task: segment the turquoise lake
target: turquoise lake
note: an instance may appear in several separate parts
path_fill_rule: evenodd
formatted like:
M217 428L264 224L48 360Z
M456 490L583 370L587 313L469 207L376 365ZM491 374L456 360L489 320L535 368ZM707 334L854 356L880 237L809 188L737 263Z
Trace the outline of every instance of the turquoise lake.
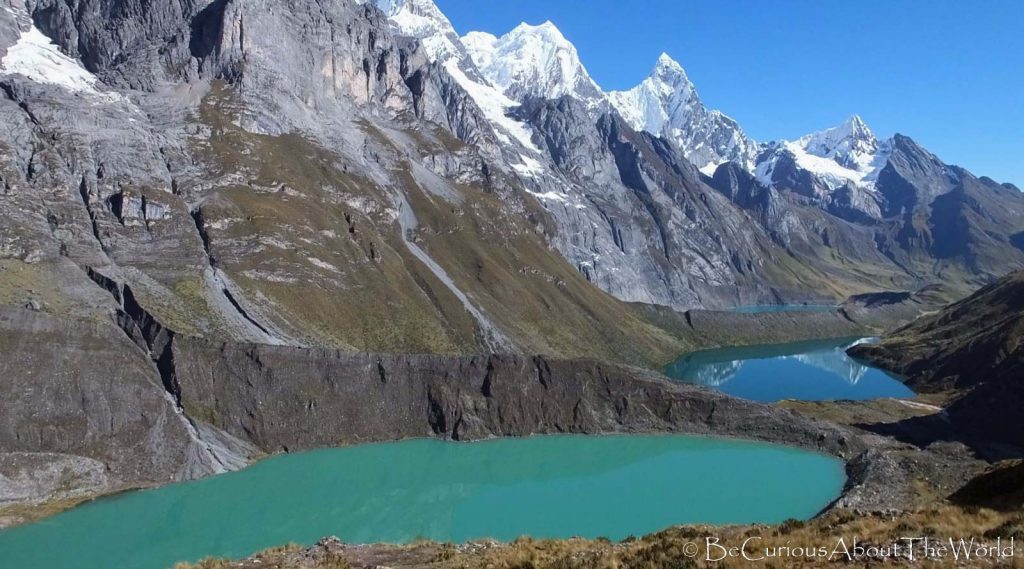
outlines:
M892 397L913 397L915 393L898 379L883 371L850 358L844 351L858 339L839 339L706 350L686 354L663 370L667 376L682 381L706 386L737 397L764 402L772 402L785 399L812 400L861 400Z
M307 452L270 458L239 472L101 499L30 525L0 531L0 557L5 567L58 569L111 567L141 569L161 569L207 556L241 557L264 548L294 542L309 544L331 534L349 542L406 542L419 538L458 541L488 537L509 540L524 534L537 537L604 536L615 539L652 532L678 523L703 522L716 524L778 521L812 516L839 494L846 477L840 460L788 447L726 439L684 436L630 436L549 436L464 443L418 440Z

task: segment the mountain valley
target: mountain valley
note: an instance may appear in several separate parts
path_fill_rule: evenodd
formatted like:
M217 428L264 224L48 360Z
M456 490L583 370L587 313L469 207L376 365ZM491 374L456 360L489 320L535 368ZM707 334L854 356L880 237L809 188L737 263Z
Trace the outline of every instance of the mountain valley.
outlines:
M940 159L904 133L880 139L859 116L795 140L756 141L734 119L706 105L681 64L665 53L633 89L606 92L590 75L577 49L553 23L522 24L504 34L459 32L431 0L0 0L0 527L22 525L96 497L236 471L274 454L420 438L461 441L548 434L601 435L691 434L790 445L837 462L847 482L820 515L806 522L731 526L732 535L811 538L828 527L861 528L878 540L901 524L923 530L940 517L953 529L1021 532L1020 512L990 509L1000 498L979 489L995 478L1014 495L1024 437L1018 422L1024 237L1024 192ZM891 371L916 395L861 401L750 401L666 378L658 370L697 350L819 340L857 340L848 353L860 363ZM287 547L246 562L252 566L564 567L671 566L695 525L613 545L591 540L352 547L329 540L308 548ZM216 559L198 567L236 566Z

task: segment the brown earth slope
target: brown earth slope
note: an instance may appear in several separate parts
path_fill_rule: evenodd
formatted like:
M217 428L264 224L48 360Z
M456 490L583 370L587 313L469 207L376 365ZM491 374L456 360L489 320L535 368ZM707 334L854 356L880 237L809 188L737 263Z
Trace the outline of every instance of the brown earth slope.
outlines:
M859 345L850 349L850 354L904 375L909 386L920 392L942 392L952 398L942 418L955 436L988 442L998 441L1024 447L1024 421L1020 421L1020 411L1024 406L1024 271L1018 271L935 313L924 316L884 337L878 345Z

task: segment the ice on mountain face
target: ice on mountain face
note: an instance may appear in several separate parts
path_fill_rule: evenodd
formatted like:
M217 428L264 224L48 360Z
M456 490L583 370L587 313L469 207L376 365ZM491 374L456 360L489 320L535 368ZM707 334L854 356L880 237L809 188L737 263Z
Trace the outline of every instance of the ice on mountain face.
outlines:
M462 38L462 42L473 61L487 79L513 99L522 100L526 97L553 99L568 95L595 105L604 98L600 89L590 76L581 62L575 46L565 38L555 25L549 21L536 26L523 23L501 37L481 32L471 32Z
M401 35L418 39L431 60L444 62L465 55L458 36L450 22L432 0L375 0L377 7L388 16L390 22Z
M511 100L500 91L492 86L476 82L468 77L459 66L459 62L455 60L450 60L445 63L445 68L474 101L488 120L495 128L496 133L503 143L509 144L511 136L527 149L539 154L540 150L532 142L530 129L524 124L508 116L508 112L519 104Z
M626 91L614 91L609 93L609 98L625 120L635 129L660 134L673 117L693 112L696 91L682 67L667 55L662 53L650 75L634 88Z
M872 168L874 160L880 149L880 144L871 131L859 116L855 115L848 120L836 127L802 137L797 143L807 152L812 155L830 159L846 168L862 172L866 171Z
M744 134L735 121L719 111L709 110L702 103L693 84L682 67L668 55L662 53L648 77L633 89L608 93L608 100L628 124L635 129L666 137L676 143L686 157L707 175L711 175L716 167L726 161L735 161L749 170L753 170L753 160L758 151L758 145Z
M474 62L479 67L489 67L492 65L498 39L497 36L490 33L478 31L471 31L460 38L463 45Z
M20 74L35 82L57 85L73 92L90 94L102 99L115 100L120 98L118 94L100 92L97 88L99 81L97 77L82 67L78 61L62 53L51 40L33 25L21 35L18 41L8 49L6 54L0 62L0 74Z

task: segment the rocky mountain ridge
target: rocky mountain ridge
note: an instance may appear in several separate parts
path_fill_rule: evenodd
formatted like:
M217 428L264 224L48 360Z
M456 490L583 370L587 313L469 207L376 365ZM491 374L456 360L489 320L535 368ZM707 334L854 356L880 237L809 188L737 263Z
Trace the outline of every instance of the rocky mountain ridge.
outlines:
M366 350L459 353L493 350L603 357L638 363L660 362L681 349L680 342L621 301L664 305L677 309L829 298L882 289L912 290L937 279L968 289L1024 255L1006 233L1017 230L1021 210L1013 191L944 165L908 140L898 139L871 195L845 187L827 194L761 186L745 168L725 162L711 178L702 174L670 139L635 129L618 113L574 96L543 98L547 91L506 93L487 79L442 13L428 0L376 4L334 0L311 5L285 0L177 4L87 0L75 9L65 0L6 0L0 23L3 143L0 164L4 185L0 297L6 305L37 307L54 315L103 316L111 302L97 303L93 273L130 286L138 304L185 334L231 340ZM23 73L25 52L48 64L35 75Z
M705 174L710 176L721 163L734 162L751 171L760 151L760 145L745 135L737 122L719 111L706 108L682 66L667 54L662 52L650 74L638 85L630 90L609 92L608 98L614 108L636 129L662 136L676 144L686 158L692 162Z
M949 278L973 283L961 289L965 292L1017 266L1024 260L1013 238L1021 224L1019 191L980 179L990 190L963 200L950 190L960 185L973 186L977 178L962 169L945 164L903 135L879 141L858 115L837 126L791 141L753 142L733 119L704 105L682 67L665 53L660 56L650 76L632 90L605 93L591 79L573 46L550 21L540 26L521 25L498 41L491 33L471 32L462 37L472 61L460 65L480 67L481 75L505 96L528 106L531 98L571 97L580 101L591 120L612 109L634 130L660 137L713 181L718 168L741 170L742 182L760 196L757 204L746 198L736 204L752 213L777 243L790 252L798 248L812 257L828 256L836 242L859 243L861 252L844 247L837 254L856 257L858 263L890 265L882 271L894 271L919 286ZM934 250L932 235L953 216L963 225L973 225L969 211L979 207L1006 224L1001 230L980 229L972 235L960 235L961 250L952 255ZM736 184L725 180L710 185L734 197ZM864 245L871 240L884 260L871 260ZM1003 256L1007 263L974 263L977 257ZM806 226L822 210L826 216L811 223L817 236L807 233ZM561 65L555 64L549 53L565 54ZM939 200L939 213L932 210L937 198L949 194L948 199ZM437 28L455 33L446 20ZM923 258L939 261L929 268ZM504 48L500 44L516 44L516 49ZM808 205L816 211L797 212ZM893 232L902 236L893 244Z

